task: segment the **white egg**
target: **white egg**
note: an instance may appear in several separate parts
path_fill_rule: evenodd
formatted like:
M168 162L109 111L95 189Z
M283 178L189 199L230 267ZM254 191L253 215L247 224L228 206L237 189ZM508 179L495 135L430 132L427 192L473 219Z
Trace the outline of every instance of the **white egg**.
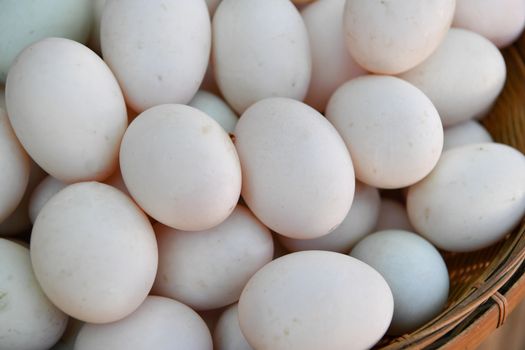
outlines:
M156 280L153 289L155 294L172 298L180 301L198 310L207 310L225 306L237 301L243 288L250 277L259 269L272 260L273 254L273 241L269 230L265 227L243 206L238 206L233 212L223 223L208 230L194 232L180 231L158 224L154 226L159 246L159 266Z
M376 225L380 208L380 195L377 189L358 182L356 182L355 193L352 205L346 217L340 225L328 234L319 238L311 239L293 239L278 235L279 240L289 251L318 250L326 250L344 253L348 252L354 244L358 242L363 237L372 231Z
M485 114L499 95L504 85L506 74L505 62L501 53L489 40L476 33L461 29L451 28L447 34L444 41L432 55L418 66L400 75L401 78L413 84L424 92L433 103L440 115L444 126L450 126Z
M119 191L110 186L95 182L85 182L68 186L49 200L40 212L33 227L31 238L31 258L36 277L45 293L53 303L66 313L82 321L97 323L113 322L126 316L135 310L143 301L152 287L157 269L157 245L153 230L147 218L132 200Z
M444 142L443 151L453 148L474 143L479 143L492 142L493 140L489 132L478 122L473 120L469 120L444 129Z
M332 96L327 106L326 115L344 139L353 161L357 179L372 186L382 188L401 188L412 184L424 178L436 164L440 156L443 143L443 130L439 116L431 101L417 88L396 77L368 75L351 80L339 87Z
M239 198L241 186L241 171L238 157L233 144L229 136L216 121L204 113L192 107L181 105L160 105L143 112L129 126L123 139L120 152L120 167L125 184L132 196L143 210L159 222L174 228L191 231L208 229L224 221L233 210Z
M406 208L403 204L397 201L390 199L386 198L382 198L381 201L379 214L375 231L385 230L390 229L396 229L410 231L414 231L414 230L409 220Z
M481 143L468 145L452 149L444 153L434 170L423 180L409 189L407 200L407 208L410 220L417 232L442 249L457 252L464 252L484 248L502 238L519 222L525 213L525 155L506 145L495 143Z
M47 38L28 47L17 57L9 72L6 88L6 97L9 119L19 140L29 154L47 173L60 180L68 183L89 180L102 180L111 174L116 166L119 146L127 124L127 117L125 103L117 81L109 69L97 55L86 47L71 40L58 38Z
M222 0L213 18L213 55L216 80L224 97L237 113L241 113L252 104L262 99L276 96L293 98L301 101L306 96L311 73L311 61L307 30L298 11L289 0L254 0L248 1Z
M67 186L67 184L51 176L47 176L44 180L42 180L39 184L33 191L29 200L29 216L31 223L34 223L40 211L48 201L52 197L61 190Z
M366 69L374 73L389 74L397 74L412 68L427 58L439 46L451 24L454 14L455 0L434 0L430 1L410 0L347 0L344 12L344 27L348 49L356 61Z
M45 350L50 348L60 337L65 330L68 318L65 314L52 304L42 291L34 275L31 265L29 250L20 245L1 238L0 240L0 349L19 350Z
M238 117L232 109L219 97L209 92L203 90L199 90L188 105L196 108L206 113L221 125L226 132L233 133L236 124L238 120Z
M213 346L211 335L204 322L197 313L185 305L174 300L157 296L148 296L142 305L134 312L122 320L112 323L99 325L95 324L86 324L80 331L75 343L75 350L92 350L96 349L127 350L133 349L140 350L152 349L157 350L171 350L175 349L188 350L212 350Z
M301 13L308 32L310 43L312 59L312 74L308 92L304 102L320 111L324 111L331 94L343 83L366 72L363 68L360 67L350 55L346 47L343 29L343 11L346 0L324 0L311 3L304 8Z
M204 0L110 0L105 6L101 22L101 44L103 56L119 81L128 103L135 111L140 112L157 105L169 103L188 103L198 89L204 76L210 53L211 39L211 30L209 14Z
M347 215L353 199L355 183L352 161L342 139L334 128L319 112L300 102L287 98L268 98L254 104L242 115L235 129L236 145L243 171L242 197L253 212L267 227L280 234L291 238L302 239L316 238L327 234L340 224Z
M213 334L214 344L216 350L252 350L253 348L249 345L240 328L238 317L238 305L234 304L225 310L219 318L217 325Z
M13 213L21 201L27 187L29 176L29 158L17 138L10 124L6 111L0 105L0 172L2 179L0 182L0 223L2 223L7 217Z
M369 265L379 272L386 280L392 292L394 300L394 311L391 325L387 333L394 335L401 335L410 333L436 316L444 309L447 300L449 289L449 277L446 264L436 248L424 239L411 232L399 230L387 230L368 235L353 248L350 255Z
M525 0L457 0L456 8L453 23L454 27L464 28L478 33L485 37L494 43L498 48L502 48L511 44L519 37L525 25Z
M349 256L333 252L319 251L305 251L290 254L275 260L265 266L252 277L243 291L238 305L239 321L242 332L251 346L256 349L289 350L349 349L369 349L383 336L390 323L393 309L392 293L383 277L371 267Z

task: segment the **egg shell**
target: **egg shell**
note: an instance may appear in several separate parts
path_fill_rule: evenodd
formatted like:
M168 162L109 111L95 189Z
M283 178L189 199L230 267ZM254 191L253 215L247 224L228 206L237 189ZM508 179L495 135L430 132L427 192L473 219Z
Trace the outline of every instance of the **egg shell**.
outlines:
M117 81L109 69L95 53L84 46L71 40L59 38L46 38L28 47L17 57L9 72L6 88L6 97L9 119L18 138L31 157L48 173L60 180L69 183L88 180L102 180L113 172L116 165L119 146L127 124L127 117L125 103Z
M486 0L482 1L476 0L457 0L456 9L453 22L453 26L470 30L478 33L491 41L499 48L505 47L513 43L519 36L523 30L525 23L525 1L521 0Z
M367 234L372 232L376 224L378 218L380 207L380 195L377 189L358 182L356 184L353 202L349 212L341 224L335 229L328 234L319 238L303 240L296 239L292 239L282 236L278 236L281 243L290 251L316 250L326 250L344 253L349 252L352 246Z
M159 244L159 268L153 290L155 294L173 298L182 302L198 310L207 310L225 306L237 301L243 288L250 277L259 269L272 260L273 254L273 241L269 230L265 227L243 206L238 206L233 212L223 223L208 230L196 232L177 231L168 227L158 224L154 226Z
M414 231L414 228L412 226L408 217L407 211L404 205L398 201L386 198L381 199L379 214L377 221L377 225L375 231L387 230L394 229L410 231Z
M42 291L34 275L31 265L29 250L20 245L1 238L0 240L0 348L12 350L44 350L50 348L60 337L66 327L68 317L51 303Z
M437 162L441 153L443 142L443 130L439 116L431 101L417 88L396 77L368 75L353 79L339 87L332 96L327 106L326 115L344 139L353 160L357 179L372 186L380 188L401 188L412 184L420 180L430 172Z
M386 230L369 235L359 242L352 250L350 255L369 265L379 272L386 280L392 292L394 300L394 309L392 322L387 333L394 335L401 335L410 333L436 316L444 309L447 300L449 289L449 276L445 262L435 247L424 239L411 232L399 230Z
M209 92L200 89L195 95L188 105L196 108L206 113L221 125L226 132L233 133L236 124L238 120L238 117L232 109L219 97Z
M412 0L347 0L344 12L344 28L347 46L350 53L360 65L371 72L383 74L397 74L412 68L420 63L433 53L442 41L450 26L454 15L455 0L432 0L428 1Z
M249 345L240 328L238 317L238 305L234 304L224 311L220 317L214 332L213 334L214 344L214 348L217 350L252 350L253 348Z
M190 231L205 230L221 223L233 211L240 195L241 183L241 171L238 157L231 139L218 123L206 114L192 107L181 105L160 105L145 111L134 120L127 130L121 146L120 157L120 165L125 184L132 196L143 210L159 222L174 228Z
M29 158L19 142L11 126L6 112L4 108L0 106L0 172L2 179L0 182L0 223L13 213L22 199L26 189L29 177Z
M82 327L75 344L75 350L109 349L116 350L142 349L169 350L175 349L194 350L212 350L213 346L211 335L204 322L197 313L185 305L174 300L157 296L148 296L142 305L133 313L120 321L109 324L98 325L94 324L87 324Z
M1 3L0 20L0 53L0 85L5 83L8 71L16 56L27 46L47 37L64 37L83 43L87 40L92 19L91 0L72 0L68 1L58 0L28 1L6 0Z
M525 156L509 146L496 143L482 143L463 146L446 151L431 174L408 190L407 207L410 220L417 231L439 248L455 252L465 252L480 249L488 246L500 239L521 220L525 211Z
M38 185L33 191L29 200L29 216L31 223L34 223L40 211L44 206L54 195L67 186L67 184L48 175L44 180L41 181Z
M299 239L310 239L326 235L341 223L348 213L353 199L355 183L352 161L342 139L334 128L322 115L312 108L300 102L287 98L268 98L253 105L242 115L235 129L236 147L240 158L243 174L242 197L253 212L268 228L284 236Z
M209 14L204 0L110 0L105 6L101 22L101 46L104 59L111 68L120 83L128 104L136 111L140 112L157 105L169 103L188 103L198 89L204 76L210 54L211 38L211 28Z
M444 142L443 151L453 148L474 143L479 143L492 142L493 140L489 132L478 122L473 120L469 120L444 129Z
M485 114L501 92L506 78L506 69L503 57L499 50L487 39L476 33L462 29L453 28L450 29L441 45L431 56L419 65L399 76L401 78L411 83L420 89L430 98L440 115L444 126L450 126Z
M317 251L305 251L290 254L275 260L265 266L252 277L243 291L238 305L239 321L242 332L251 346L256 349L288 350L333 349L367 349L373 346L382 336L389 326L393 309L392 293L383 277L371 267L349 256L333 252Z
M252 104L262 99L274 96L287 97L301 100L306 96L311 74L311 61L307 30L298 11L289 0L254 0L250 1L222 0L213 18L213 55L216 80L227 102L240 114Z
M329 98L338 87L346 81L366 73L364 69L360 67L350 55L346 47L343 29L343 11L346 0L326 0L315 2L306 6L301 12L309 36L312 59L312 74L308 92L304 102L320 111L324 111Z
M131 313L144 301L152 286L156 275L158 258L157 245L153 230L147 218L129 197L110 186L95 182L85 182L68 186L49 200L38 216L33 227L31 239L31 258L36 277L45 293L53 303L68 314L84 322L103 323L116 321Z

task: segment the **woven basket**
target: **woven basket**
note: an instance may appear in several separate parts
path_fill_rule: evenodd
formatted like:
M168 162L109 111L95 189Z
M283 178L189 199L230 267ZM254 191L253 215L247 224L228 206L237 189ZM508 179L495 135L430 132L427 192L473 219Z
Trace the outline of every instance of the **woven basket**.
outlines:
M475 349L490 333L503 324L507 316L525 296L525 217L519 226L502 241L483 250L470 253L452 253L442 252L449 270L451 287L447 308L441 314L419 329L409 334L394 339L385 337L376 348L392 350L397 349ZM510 145L525 153L525 33L517 43L503 51L507 67L507 80L502 93L491 111L482 122L496 141Z

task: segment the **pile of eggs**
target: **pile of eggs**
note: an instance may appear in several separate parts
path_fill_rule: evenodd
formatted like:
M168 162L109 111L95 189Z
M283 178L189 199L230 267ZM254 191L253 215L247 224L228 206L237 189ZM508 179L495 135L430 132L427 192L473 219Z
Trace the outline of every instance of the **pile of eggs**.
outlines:
M517 150L494 141L477 119L487 114L503 88L507 71L500 50L518 38L525 23L525 0L319 0L307 4L281 0L49 0L0 2L0 83L4 85L0 109L0 349L20 350L57 349L225 349L368 349L386 334L396 336L410 333L439 314L448 302L449 276L440 251L467 252L487 247L505 236L525 215L525 156ZM29 248L23 239L31 231Z

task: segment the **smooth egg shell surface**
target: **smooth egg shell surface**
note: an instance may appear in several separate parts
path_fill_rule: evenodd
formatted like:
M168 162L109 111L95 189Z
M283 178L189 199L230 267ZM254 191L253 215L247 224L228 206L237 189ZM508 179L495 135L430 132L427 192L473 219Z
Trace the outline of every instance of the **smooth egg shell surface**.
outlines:
M502 48L511 44L520 36L525 24L525 0L457 0L453 23L454 27L464 28L478 33L493 42L498 48Z
M33 191L29 200L29 217L32 223L34 223L41 209L42 209L49 199L53 197L54 195L67 186L67 184L48 175Z
M206 3L202 0L110 0L105 6L101 22L101 44L103 56L119 81L128 103L135 111L140 112L156 105L170 103L188 103L198 89L204 76L209 58L211 42L211 25Z
M390 229L396 229L410 231L414 231L412 226L408 217L407 211L404 205L398 201L386 198L382 198L381 201L379 214L375 231L378 231Z
M455 252L467 252L487 247L501 238L518 223L525 213L525 155L508 146L496 143L481 143L468 145L446 151L431 174L423 180L409 189L407 200L407 208L410 220L417 232L442 249Z
M383 335L390 324L393 308L393 301L391 292L383 277L371 267L349 256L333 252L317 251L306 251L290 254L275 260L265 266L252 277L243 291L238 306L240 327L249 344L256 349L289 350L307 350L330 349L339 350L367 349L373 346Z
M226 132L231 133L234 131L238 118L234 111L219 97L209 92L203 90L199 90L188 105L196 108L206 113L220 124Z
M272 260L273 254L273 241L270 231L265 227L243 206L238 206L231 215L219 225L205 231L191 232L178 231L160 224L154 226L159 246L159 268L153 290L155 294L173 298L182 302L198 310L208 310L225 306L237 301L243 288L250 277L259 269Z
M85 182L68 186L50 199L40 212L33 227L31 239L31 258L36 277L45 293L55 305L68 314L82 321L96 323L112 322L121 319L135 310L144 301L152 286L156 275L158 258L157 245L153 230L147 218L129 197L110 186L95 182Z
M506 69L503 57L499 50L487 39L478 34L463 29L451 28L444 41L432 55L418 66L400 75L401 78L411 83L423 91L433 103L440 115L444 126L450 126L485 114L501 92L506 78Z
M329 98L334 91L343 83L353 78L366 73L364 69L360 67L350 55L346 47L343 29L343 11L346 0L326 0L315 2L305 7L301 13L308 32L310 42L312 61L312 74L308 92L304 102L320 111L324 111Z
M219 319L213 334L214 344L216 350L252 350L253 348L249 345L240 328L238 317L238 305L234 304L223 312Z
M120 165L125 184L132 196L143 210L159 222L174 228L190 231L204 230L220 224L233 211L240 195L241 183L241 171L238 157L231 139L218 123L206 114L192 107L181 105L162 105L151 108L139 115L128 128L122 142L120 154Z
M344 12L344 28L348 50L357 62L363 67L371 72L383 74L397 74L412 68L427 58L439 46L451 24L453 18L456 0L347 0Z
M453 148L474 143L479 143L492 142L493 140L489 132L478 122L473 120L469 120L444 129L444 142L443 151Z
M4 108L0 106L0 173L2 177L0 184L0 223L4 221L10 214L12 214L22 199L28 183L29 175L29 158L16 137L14 132L11 126L6 112Z
M449 277L446 264L436 248L424 239L413 233L400 230L387 230L368 235L352 249L350 255L371 266L385 278L392 292L394 299L394 310L392 322L387 333L394 335L401 335L409 333L429 321L443 310L447 300L449 289Z
M348 253L351 247L358 241L373 230L376 224L378 218L380 206L380 199L379 190L361 183L357 182L353 202L349 212L341 224L335 229L327 235L313 239L292 239L282 236L278 236L279 241L290 251L316 250L326 250L344 253Z
M210 333L206 325L196 312L185 305L172 299L156 296L148 296L142 305L135 311L124 319L113 323L100 325L88 324L84 325L79 334L75 343L75 350L109 349L114 350L171 350L175 349L188 350L213 350L213 345Z
M19 244L0 238L0 349L19 350L47 350L60 338L66 327L68 317L51 303L42 291L34 275L31 265L29 250Z
M334 128L322 115L312 108L300 102L287 98L268 98L253 105L242 115L235 129L236 145L242 167L243 177L242 196L246 203L257 217L272 230L284 236L299 239L310 239L326 235L341 223L348 213L353 199L355 183L352 161L342 139Z
M299 12L289 0L254 0L248 1L222 0L213 18L213 55L216 80L224 97L237 113L241 113L252 104L262 99L274 96L287 97L301 100L306 96L311 74L311 57L307 31Z
M31 1L6 0L1 2L0 21L0 53L0 85L5 84L8 71L16 56L27 46L47 37L65 37L83 43L88 39L92 17L91 0L53 0Z
M440 158L443 142L443 130L439 116L431 101L417 88L396 77L367 75L352 80L339 87L332 96L327 106L326 115L344 139L353 160L357 179L372 186L382 188L401 188L412 184L420 180L430 172Z
M127 125L127 117L125 103L117 81L109 69L97 55L86 47L71 40L58 38L49 38L38 42L27 48L17 57L9 72L6 88L6 97L9 119L18 138L27 152L47 173L60 180L69 183L90 180L102 180L113 172L117 163L119 145Z

